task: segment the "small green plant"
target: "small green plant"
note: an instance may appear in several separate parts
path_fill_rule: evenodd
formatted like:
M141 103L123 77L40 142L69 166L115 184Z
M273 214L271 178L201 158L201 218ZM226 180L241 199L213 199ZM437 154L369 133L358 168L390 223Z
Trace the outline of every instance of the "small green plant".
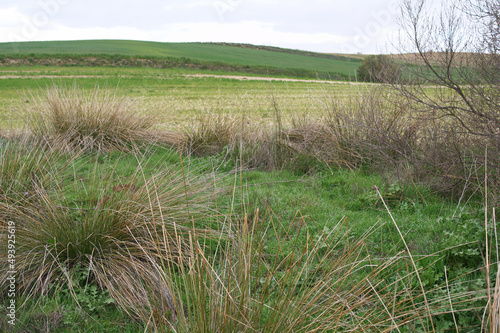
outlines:
M402 188L398 182L392 182L386 189L381 191L382 196L384 201L391 207L396 207L398 204L403 210L408 208L409 202L404 201L405 195ZM350 207L355 208L366 208L383 207L383 203L380 198L376 191L372 188L368 189L365 189L358 197L355 201L351 203Z
M87 315L95 315L111 304L115 303L106 290L102 290L96 282L91 273L90 266L82 267L81 263L78 263L72 270L73 274L68 282L63 289L60 290L60 295L65 298L74 300L78 307L69 307L64 314L64 324L68 325L72 325L76 322L76 318L80 316L80 311L84 311Z
M444 247L450 250L445 251L448 266L458 269L461 268L473 268L483 266L483 258L485 254L484 243L485 235L493 233L492 229L485 231L484 224L480 217L465 213L461 213L451 217L441 217L437 220L437 224L440 225L443 231L442 239Z

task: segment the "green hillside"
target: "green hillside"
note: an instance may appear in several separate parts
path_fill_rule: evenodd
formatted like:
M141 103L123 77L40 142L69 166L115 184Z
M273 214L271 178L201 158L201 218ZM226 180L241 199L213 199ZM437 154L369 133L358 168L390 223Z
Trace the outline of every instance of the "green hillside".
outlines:
M37 42L0 43L0 53L4 57L15 57L33 55L119 55L131 57L166 58L188 59L196 62L226 64L232 66L240 66L282 69L291 69L322 73L336 73L346 77L353 74L359 65L360 60L353 58L341 57L309 52L265 47L253 47L233 45L222 45L207 43L169 43L117 40L87 40L83 41L61 41Z

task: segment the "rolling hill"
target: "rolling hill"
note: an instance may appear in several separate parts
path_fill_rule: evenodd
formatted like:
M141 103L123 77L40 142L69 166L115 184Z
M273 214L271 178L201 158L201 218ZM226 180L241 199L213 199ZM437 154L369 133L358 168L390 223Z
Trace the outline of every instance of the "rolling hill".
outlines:
M354 73L360 63L360 59L311 52L245 44L203 43L167 43L123 40L83 40L79 41L17 42L13 43L0 43L0 59L32 59L30 63L41 64L35 59L61 58L64 65L64 60L73 57L97 57L117 59L123 58L127 60L146 59L157 63L168 59L170 65L164 65L174 67L188 64L217 70L277 74L288 76L311 76L347 78ZM129 65L135 65L133 60Z

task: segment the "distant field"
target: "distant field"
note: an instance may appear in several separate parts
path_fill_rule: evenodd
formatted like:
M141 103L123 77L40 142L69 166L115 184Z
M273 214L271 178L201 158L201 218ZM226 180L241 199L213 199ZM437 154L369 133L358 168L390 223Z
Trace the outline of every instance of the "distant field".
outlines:
M23 127L23 114L32 92L40 92L54 84L68 86L75 84L88 90L96 86L116 90L116 93L126 95L137 100L140 107L144 111L163 115L163 126L171 128L183 127L191 122L196 115L202 112L213 110L240 114L262 123L269 123L273 118L273 100L278 102L280 110L286 113L303 113L320 112L326 108L331 99L343 99L366 90L366 85L352 85L348 83L276 81L230 79L225 77L193 76L199 74L211 75L215 72L183 69L129 68L90 67L26 66L22 67L0 67L0 127Z
M181 127L192 121L194 115L209 110L216 110L224 112L236 112L259 122L269 122L274 112L273 101L278 102L279 108L285 113L308 113L324 110L333 96L337 99L346 98L363 90L365 86L354 86L347 83L246 80L233 79L220 76L229 74L243 76L247 75L267 77L302 77L315 78L315 73L322 72L327 80L334 79L327 73L339 73L344 80L354 79L354 73L359 65L359 59L302 51L242 44L172 43L109 40L71 41L0 43L0 127L23 127L24 111L33 91L41 91L54 84L67 86L75 84L90 89L97 85L137 99L141 108L148 112L158 113L164 116L164 127ZM148 59L146 63L133 62L140 58ZM219 77L195 76L199 74Z
M33 55L119 55L131 57L144 57L186 59L199 62L224 64L234 66L242 66L243 69L250 68L290 69L300 71L337 74L346 79L353 75L360 63L360 59L345 57L333 56L324 54L306 53L301 51L282 49L276 51L271 48L265 49L234 46L199 43L167 43L117 40L89 40L85 41L62 41L38 42L0 43L0 58Z

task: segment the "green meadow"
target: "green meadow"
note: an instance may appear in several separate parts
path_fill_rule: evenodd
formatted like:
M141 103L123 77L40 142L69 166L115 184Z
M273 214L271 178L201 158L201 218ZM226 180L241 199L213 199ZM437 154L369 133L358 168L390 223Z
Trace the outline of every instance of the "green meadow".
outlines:
M359 59L331 55L330 57L297 54L285 52L275 52L263 49L238 47L203 43L161 43L117 40L113 41L105 40L92 40L88 41L31 42L22 43L0 43L0 53L6 57L47 55L76 57L88 55L98 56L100 55L126 57L143 57L160 59L164 58L177 59L187 62L192 60L207 64L230 65L240 66L248 70L255 67L263 70L282 69L296 70L300 73L304 72L317 73L336 73L345 78L354 77L356 70L360 63Z
M86 90L98 86L103 89L113 90L118 94L141 100L141 105L149 111L162 114L169 120L161 123L168 127L185 123L189 123L193 116L205 110L219 108L223 111L228 111L244 114L248 117L264 121L269 119L273 111L272 99L280 100L280 108L287 113L319 112L323 107L324 102L332 95L344 100L353 93L358 94L366 90L365 86L350 86L349 83L311 82L248 80L211 77L207 75L221 75L221 72L180 69L126 68L109 68L30 66L32 67L8 67L0 68L0 85L2 92L0 99L0 113L1 123L6 126L13 122L18 122L31 92L49 87L55 84L66 86L77 84ZM204 77L192 77L199 74L208 76ZM247 74L239 72L239 76ZM18 123L12 126L22 126Z
M5 332L232 332L390 332L480 331L494 319L490 302L498 301L497 264L495 203L488 204L488 172L460 161L473 161L478 147L462 136L443 135L453 123L411 117L412 108L384 85L314 80L305 81L261 80L220 77L247 73L193 68L12 65L0 67L0 262L2 282L0 326ZM85 41L0 44L0 54L44 54L121 54L125 56L181 57L249 66L293 67L342 73L348 76L353 62L280 52L207 44L170 44L123 41ZM7 307L14 298L16 306L14 327ZM16 271L14 290L7 278L14 267ZM464 154L455 158L449 146Z

